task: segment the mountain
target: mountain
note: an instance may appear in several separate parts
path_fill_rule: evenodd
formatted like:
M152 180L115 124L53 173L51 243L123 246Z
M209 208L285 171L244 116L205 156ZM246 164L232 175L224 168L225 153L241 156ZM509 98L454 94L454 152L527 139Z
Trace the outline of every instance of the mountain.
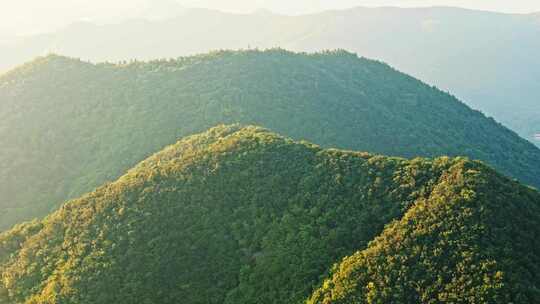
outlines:
M416 159L410 160L323 148L304 142L296 142L258 127L233 125L214 128L204 133L186 138L143 161L118 180L68 203L44 220L22 224L0 235L0 303L61 303L302 303L309 298L317 303L364 303L345 300L362 298L362 285L346 284L347 280L363 283L371 279L375 287L364 295L371 299L417 299L420 292L424 303L434 303L446 296L456 302L529 303L538 298L540 250L538 222L540 218L540 194L500 175L481 163L461 158ZM343 280L343 285L322 283L331 265L349 255L343 262L352 267ZM323 295L346 293L360 285L358 292L340 302L320 300ZM440 275L440 280L432 281L433 275ZM353 253L362 249L360 258Z
M155 151L183 136L200 132L221 123L241 123L261 125L296 139L305 139L326 146L404 157L466 156L482 160L529 185L540 187L540 150L493 120L469 108L454 97L429 86L382 63L365 59L344 51L311 54L299 54L277 49L266 51L225 51L167 61L137 62L121 64L92 64L73 59L53 55L36 60L0 77L0 146L6 148L0 150L0 227L4 229L18 222L47 214L65 200L76 197L116 178Z
M109 25L75 25L52 34L29 37L1 46L0 71L23 63L51 51L96 62L125 60L131 58L143 59L168 58L205 52L218 49L238 49L252 47L266 48L279 46L290 50L311 52L326 49L343 48L359 54L386 62L400 70L453 93L470 106L494 117L530 141L540 144L533 135L540 132L540 93L537 81L540 77L540 59L534 51L540 49L540 19L538 14L506 14L442 7L409 9L391 8L360 8L291 17L267 13L233 14L201 9L184 10L177 18L157 21L132 20Z
M405 213L403 217L386 226L383 232L366 248L344 259L333 268L332 274L314 294L308 303L447 303L535 303L540 297L540 277L539 273L540 243L536 236L538 232L537 224L540 219L540 200L538 194L510 184L503 178L492 171L486 171L473 164L466 164L442 177L429 195L421 199Z

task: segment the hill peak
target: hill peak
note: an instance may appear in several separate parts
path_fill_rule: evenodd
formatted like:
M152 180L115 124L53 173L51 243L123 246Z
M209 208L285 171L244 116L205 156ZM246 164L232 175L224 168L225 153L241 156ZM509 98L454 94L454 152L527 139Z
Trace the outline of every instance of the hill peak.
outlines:
M0 121L0 146L12 147L0 160L0 165L10 169L0 172L0 179L6 182L0 186L0 206L4 206L6 220L0 221L1 230L17 220L41 216L65 200L76 197L118 177L150 154L186 135L197 133L219 124L239 123L260 125L295 139L304 139L326 147L366 151L371 153L405 157L467 156L473 159L479 159L528 184L538 186L540 150L494 121L469 108L452 96L427 85L380 62L369 60L343 50L314 53L296 53L281 49L222 51L167 60L122 62L115 64L94 64L55 55L36 60L47 64L28 64L16 73L3 75L0 79L1 116L8 118ZM22 178L31 182L35 190L30 191L18 183ZM21 155L19 151L35 151L30 155Z
M540 194L508 180L482 164L462 158L415 159L409 160L334 149L323 149L309 143L294 141L263 128L236 124L218 126L200 134L189 136L151 156L119 179L67 204L43 221L20 225L0 236L0 274L5 279L0 282L0 301L11 303L45 303L51 298L68 302L81 297L90 302L127 304L137 302L177 303L179 297L189 303L301 303L311 295L314 286L320 286L329 266L347 256L356 257L355 253L386 239L394 240L394 225L416 232L424 221L433 227L452 225L453 221L438 216L426 221L426 210L446 212L446 217L452 219L468 219L463 229L472 229L465 239L458 240L466 244L483 236L474 230L478 223L489 229L496 229L482 212L494 212L496 203L503 202L506 216L530 212L530 218L539 216ZM504 281L508 288L517 288L526 276L514 279L510 264L503 259L495 261L510 279ZM519 248L531 240L521 233L512 246ZM484 244L471 243L488 252L497 239ZM464 291L480 290L482 282L475 282ZM315 292L314 301L327 293L327 289ZM533 247L532 264L537 261L537 247ZM457 264L461 261L480 267L457 255ZM353 283L363 277L346 276ZM438 265L436 271L443 271L445 265ZM498 189L497 194L491 195L491 188ZM29 271L37 267L43 271ZM66 254L62 248L71 248Z

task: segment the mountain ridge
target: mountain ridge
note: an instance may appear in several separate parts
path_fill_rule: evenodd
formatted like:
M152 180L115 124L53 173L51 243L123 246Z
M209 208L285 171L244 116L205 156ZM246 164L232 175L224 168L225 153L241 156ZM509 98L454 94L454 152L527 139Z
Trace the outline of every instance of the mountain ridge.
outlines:
M294 53L279 49L264 51L224 51L172 60L110 64L93 64L58 56L44 57L0 77L0 100L3 106L0 112L0 142L11 149L0 151L0 162L5 182L0 188L6 226L48 213L61 202L75 197L117 177L153 152L181 137L199 132L221 123L241 123L261 125L297 139L305 139L325 146L367 151L380 154L409 157L421 156L464 155L483 160L504 172L532 185L538 185L535 160L540 158L540 150L494 121L471 109L455 98L379 62L366 59L344 51L309 54ZM24 179L34 186L30 192L19 181Z
M500 200L522 212L530 210L532 216L539 217L540 195L536 190L528 189L499 175L481 163L462 158L414 159L392 158L357 152L322 148L306 142L297 142L259 127L236 125L214 127L206 132L185 138L148 158L116 181L68 203L43 221L24 224L0 235L0 252L8 252L0 257L0 299L12 303L123 303L144 302L177 303L178 299L192 303L302 303L322 281L333 263L367 246L395 220L410 223L410 210L422 210L419 206L439 193L459 202L454 209L443 199L436 205L460 219L460 205L475 204L474 212L483 210L480 195L492 196L486 188L474 195L466 184L473 174L492 175L506 186L499 190ZM511 248L519 248L525 239L517 238L514 243L503 239ZM484 186L491 189L500 185L487 180ZM508 221L517 221L513 213L507 213ZM482 288L482 282L474 281L473 288ZM468 196L468 202L459 201L460 195ZM474 221L465 228L475 228ZM476 183L482 184L483 179L477 178ZM42 271L28 271L37 267ZM474 237L483 235L475 232Z
M458 184L436 188L428 198L409 209L403 217L385 227L385 231L365 248L335 264L332 274L312 296L307 303L366 303L399 301L409 303L468 302L519 303L533 303L540 294L537 262L540 258L538 250L540 243L531 231L540 219L540 202L531 189L514 189L503 180L499 180L494 172L479 170L470 164L461 169L462 173L450 175L447 179L461 179ZM507 197L522 197L510 204ZM514 218L510 219L506 216L511 213Z
M52 51L97 62L125 60L129 58L144 60L155 58L171 58L206 52L217 49L238 49L251 47L268 48L278 46L296 51L310 52L338 48L346 49L369 58L373 58L387 62L398 69L454 94L470 106L494 117L534 143L533 134L540 131L537 85L534 80L539 78L540 61L527 50L540 49L538 19L531 15L509 15L450 9L370 9L339 11L313 15L292 17L273 15L258 16L251 14L237 15L201 10L194 10L180 18L142 24L129 23L104 26L82 30L68 30L50 35L24 39L10 47L2 48L5 52L0 61L0 70L16 66L46 52Z

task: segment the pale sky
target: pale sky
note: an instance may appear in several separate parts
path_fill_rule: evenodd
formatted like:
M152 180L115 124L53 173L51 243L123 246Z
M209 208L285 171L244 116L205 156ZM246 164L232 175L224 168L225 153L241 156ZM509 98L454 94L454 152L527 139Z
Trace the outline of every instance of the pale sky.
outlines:
M201 7L238 12L249 12L261 8L284 14L296 14L311 13L328 9L340 9L358 6L391 6L408 7L431 6L451 6L511 13L521 13L540 12L540 0L0 0L0 38L18 35L52 31L74 22L84 20L102 23L120 22L125 19L140 17L169 17L180 13L182 7Z

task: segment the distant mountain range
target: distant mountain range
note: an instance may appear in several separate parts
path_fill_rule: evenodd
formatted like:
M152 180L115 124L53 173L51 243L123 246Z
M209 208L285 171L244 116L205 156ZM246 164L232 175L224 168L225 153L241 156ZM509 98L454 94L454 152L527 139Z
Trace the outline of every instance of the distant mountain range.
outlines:
M493 120L471 109L454 97L425 84L382 63L358 57L354 54L342 51L313 54L302 54L277 49L268 51L225 51L170 60L116 64L92 64L69 58L53 55L38 59L0 76L0 173L0 230L18 222L49 213L67 199L76 197L118 177L145 157L184 136L205 130L220 123L236 123L255 124L270 128L299 140L306 139L324 146L406 157L468 156L473 159L479 159L526 184L540 187L540 149Z
M300 51L343 48L367 57L382 60L403 71L453 93L469 105L490 115L519 133L523 137L535 142L534 134L540 132L540 60L535 51L540 49L540 14L520 15L485 12L443 7L410 9L390 8L359 8L293 17L278 15L263 11L252 14L233 14L201 9L179 10L176 18L157 21L133 20L111 25L98 26L90 23L78 23L56 33L24 38L1 45L0 70L12 68L37 56L52 52L97 61L118 61L132 58L145 59L166 58L205 52L217 49L235 49L279 47Z
M297 142L262 128L251 126L230 125L213 128L206 132L185 138L144 160L116 181L68 203L45 219L22 224L0 235L0 303L29 303L38 304L67 303L254 304L338 304L361 303L533 303L540 297L540 193L508 179L481 163L459 158L416 159L410 160L319 147L306 142Z

